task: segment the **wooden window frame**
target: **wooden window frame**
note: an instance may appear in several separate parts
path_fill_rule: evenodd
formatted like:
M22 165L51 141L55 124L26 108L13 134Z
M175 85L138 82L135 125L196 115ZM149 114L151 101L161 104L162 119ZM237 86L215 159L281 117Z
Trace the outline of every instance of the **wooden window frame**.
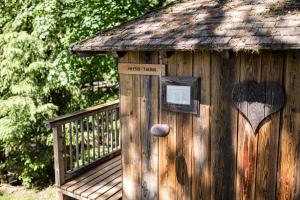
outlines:
M196 115L199 115L201 90L200 91L201 85L201 81L200 77L186 77L166 76L162 76L160 80L161 88L162 92L161 90L162 109L166 111L177 112L188 113ZM190 86L191 88L191 92L190 105L176 104L168 103L166 94L168 85L186 86Z

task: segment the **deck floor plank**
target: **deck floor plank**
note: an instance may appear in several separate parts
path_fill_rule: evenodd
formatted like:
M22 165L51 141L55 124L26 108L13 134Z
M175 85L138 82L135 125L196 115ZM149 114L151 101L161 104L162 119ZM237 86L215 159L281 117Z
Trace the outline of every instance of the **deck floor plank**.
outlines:
M103 180L97 184L85 191L81 194L81 196L88 197L92 199L96 197L99 192L100 189L100 192L103 187L107 188L110 184L110 183L116 179L122 178L121 177L122 175L122 171L120 170L110 176L104 180Z
M89 191L90 195L85 197L88 197L90 199L95 199L102 195L102 194L106 192L117 185L122 182L121 172L119 172L115 174L108 179L104 180L106 181L101 182L101 186L100 184L95 187L96 190L92 193L90 192ZM83 196L85 196L84 194Z
M79 181L75 184L68 188L66 189L69 191L73 192L79 188L87 184L88 183L94 182L93 181L93 180L101 176L107 172L119 166L121 166L121 161L116 161L118 162L112 163L112 165L106 167L100 170L94 174L80 181Z
M122 186L122 182L120 182L120 183L111 188L103 194L96 199L97 200L106 200L111 197L118 192L119 192L119 191Z
M107 199L110 200L117 200L122 199L122 189L119 190L119 191L109 198Z
M102 169L108 166L109 166L114 163L120 161L120 156L118 156L102 164L87 172L79 176L78 177L67 182L62 186L61 185L61 189L66 190L73 185L94 174L95 173L96 173Z
M122 174L121 157L120 155L98 166L91 170L84 173L76 178L69 181L59 188L61 192L67 195L77 199L84 200L101 199L105 199L115 200L122 199Z
M89 181L85 181L84 183L81 182L80 184L81 186L72 192L74 192L76 194L80 195L85 191L94 186L97 184L99 184L103 181L108 178L115 173L120 170L121 170L121 165L119 165L115 167L104 173L99 176L96 177L96 178Z

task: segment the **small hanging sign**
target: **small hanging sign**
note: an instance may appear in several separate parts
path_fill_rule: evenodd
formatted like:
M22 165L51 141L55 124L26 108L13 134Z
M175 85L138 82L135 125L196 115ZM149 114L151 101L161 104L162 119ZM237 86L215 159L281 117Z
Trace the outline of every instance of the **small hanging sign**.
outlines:
M175 112L181 112L194 114L199 115L200 99L200 78L196 77L170 77L166 76L161 78L161 82L162 92L161 96L162 100L162 109L165 110Z
M119 63L118 68L119 73L122 74L126 74L145 75L157 75L155 76L165 75L165 65L159 64L143 64L125 63Z

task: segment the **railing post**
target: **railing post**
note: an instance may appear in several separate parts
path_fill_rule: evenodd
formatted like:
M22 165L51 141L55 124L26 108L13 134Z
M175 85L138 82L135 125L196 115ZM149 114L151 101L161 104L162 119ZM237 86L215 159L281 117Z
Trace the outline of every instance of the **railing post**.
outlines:
M62 126L60 125L56 127L52 127L54 143L53 142L54 152L54 157L55 175L55 184L58 186L64 185L65 181L64 162L63 153Z

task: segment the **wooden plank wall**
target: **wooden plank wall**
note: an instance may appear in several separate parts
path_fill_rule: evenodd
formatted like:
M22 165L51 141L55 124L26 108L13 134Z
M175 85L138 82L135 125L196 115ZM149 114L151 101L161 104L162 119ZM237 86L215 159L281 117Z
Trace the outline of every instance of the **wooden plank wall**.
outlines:
M159 79L155 76L127 75L120 75L121 124L122 138L123 190L123 199L195 199L245 199L289 199L300 200L300 61L299 54L295 51L264 51L259 54L245 53L232 53L228 54L204 51L198 52L176 52L169 58L159 56L159 52L129 52L118 62L158 64L166 64L168 76L201 76L201 99L200 116L195 116L181 113L163 112L160 120L159 109ZM286 93L286 103L283 110L268 117L263 123L258 132L254 134L250 125L244 117L233 105L231 98L231 91L234 85L242 80L273 81L281 83ZM160 121L170 124L170 134L164 138L151 137L149 133L151 126Z

